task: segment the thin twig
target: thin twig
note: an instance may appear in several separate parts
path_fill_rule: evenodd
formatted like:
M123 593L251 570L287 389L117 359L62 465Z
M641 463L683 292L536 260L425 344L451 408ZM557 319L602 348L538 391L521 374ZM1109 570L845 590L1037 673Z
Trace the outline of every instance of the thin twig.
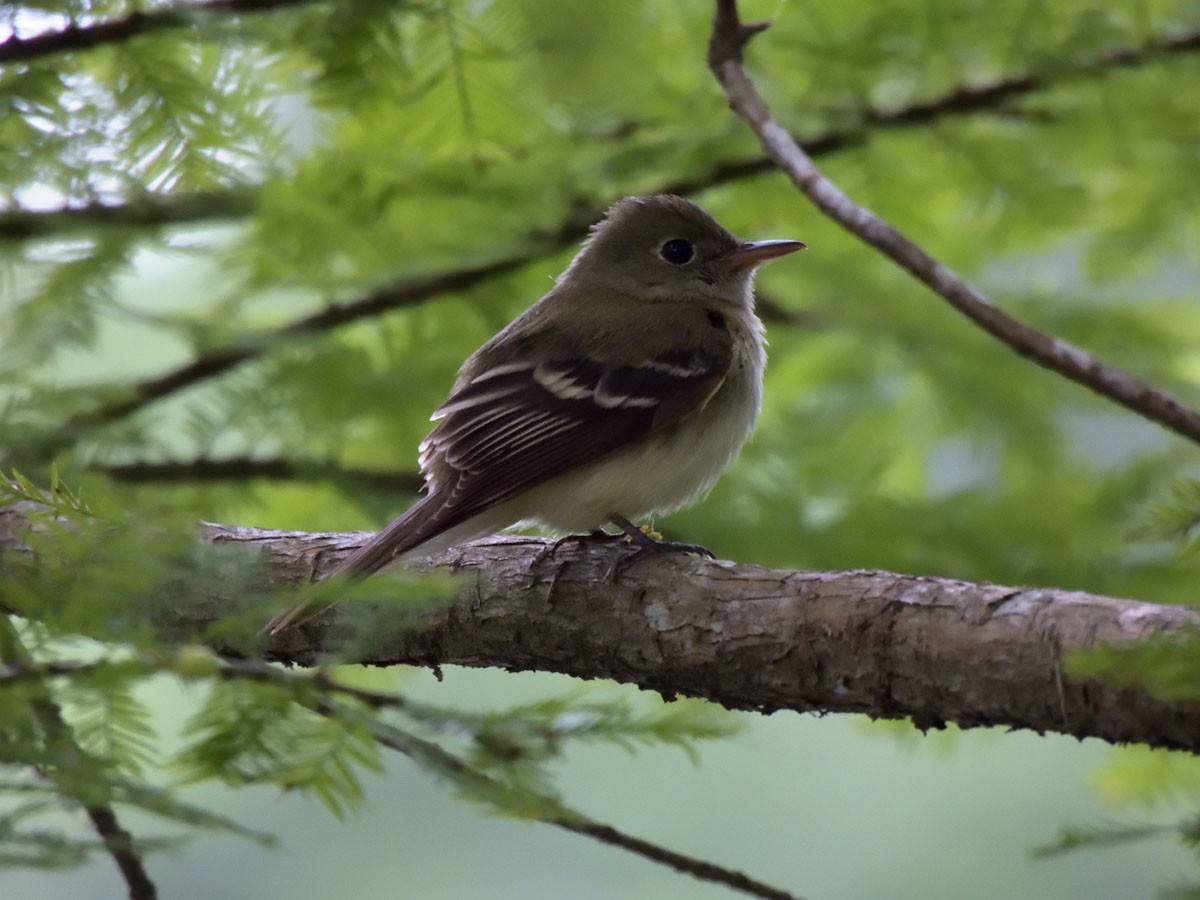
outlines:
M123 828L113 808L107 803L92 801L81 805L126 883L130 900L156 900L158 895L155 885L150 879L140 856L135 849L132 835ZM29 705L47 742L76 757L84 758L88 755L78 744L72 729L63 718L60 709L49 692L44 687L28 695ZM0 622L0 660L5 663L0 669L13 675L13 681L39 672L39 668L30 657L10 619L5 616ZM42 770L42 776L57 781L53 775Z
M625 833L612 826L591 819L550 798L540 798L551 813L536 820L606 843L702 880L713 882L764 900L800 900L796 896L731 869L675 851ZM342 683L321 669L311 676L301 675L255 660L230 659L214 660L213 676L230 680L239 678L270 683L292 691L299 686L315 685L325 691L345 695L372 709L409 709L409 703L403 696ZM372 718L366 722L377 742L472 785L481 796L496 796L504 791L502 784L439 745ZM143 665L149 675L172 665L168 656L112 663L101 661L66 661L57 663L0 666L0 685L42 678L96 672L111 667L126 670L132 665ZM296 699L323 716L338 718L343 710L325 698Z
M883 219L853 201L817 169L811 158L771 113L742 66L742 52L747 41L767 27L767 23L744 24L740 21L736 0L717 0L709 51L709 66L725 91L732 109L747 122L775 163L818 208L852 234L886 254L976 324L1021 355L1088 388L1194 442L1200 443L1200 413L1161 389L1099 359L1080 348L1019 321L996 307L988 298ZM1115 57L1124 64L1128 56Z
M240 14L265 12L284 7L311 4L319 0L199 0L172 7L166 7L147 12L134 12L125 17L86 25L71 25L64 29L43 32L28 38L12 37L0 43L0 64L28 61L67 52L84 51L95 47L125 42L135 37L156 31L193 26L205 14Z
M151 195L121 203L95 202L80 206L64 206L56 209L42 210L14 209L0 212L0 241L20 241L42 237L59 237L77 230L104 227L135 228L191 223L204 220L236 218L248 215L254 208L257 186L247 185L223 191L200 192L173 196Z
M352 481L383 489L414 493L422 487L423 480L417 471L385 471L341 466L336 463L278 458L233 457L220 459L202 457L184 461L160 462L141 461L128 463L96 464L90 467L120 482L143 484L239 481L254 479L267 479L289 481Z
M513 271L538 258L545 251L538 250L518 254L489 263L389 285L363 297L345 303L330 303L319 312L306 316L238 345L213 350L176 369L133 386L131 396L74 418L64 428L68 432L121 419L166 396L226 372L243 363L261 356L274 345L289 338L323 332L380 313L417 304L439 294L464 290L483 280Z
M93 804L84 808L97 833L102 839L126 882L130 900L156 900L158 895L156 887L149 877L140 857L133 848L133 839L129 832L122 827L112 807L104 804Z
M591 819L554 801L547 801L562 809L558 814L536 818L541 822L618 847L648 860L668 867L701 880L723 885L733 890L765 900L800 900L795 895L752 878L741 872L672 850L625 833L614 827ZM438 768L454 772L457 778L476 786L483 795L493 794L503 789L501 784L436 744L376 721L371 730L377 742L418 760L429 760ZM332 715L332 710L317 709L321 712Z

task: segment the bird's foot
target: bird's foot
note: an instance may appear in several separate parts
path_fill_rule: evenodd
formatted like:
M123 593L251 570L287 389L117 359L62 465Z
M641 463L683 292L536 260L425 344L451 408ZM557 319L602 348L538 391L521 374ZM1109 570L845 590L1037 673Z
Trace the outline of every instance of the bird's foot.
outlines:
M557 539L541 548L535 555L527 568L531 569L539 565L549 558L555 557L560 549L567 544L585 544L591 542L608 542L624 540L626 536L624 532L613 534L598 529L586 534L570 534Z
M619 557L613 564L608 573L609 580L615 582L622 573L644 558L661 553L685 553L715 559L715 554L702 545L683 542L661 540L657 533L637 526L619 514L610 514L610 521L623 530L621 534L608 536L627 539L633 546L631 551Z

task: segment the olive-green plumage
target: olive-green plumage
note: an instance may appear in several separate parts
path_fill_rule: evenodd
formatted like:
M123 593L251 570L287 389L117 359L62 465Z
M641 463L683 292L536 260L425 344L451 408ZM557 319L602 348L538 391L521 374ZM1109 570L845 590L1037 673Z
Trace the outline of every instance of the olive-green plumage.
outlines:
M341 563L331 574L367 575L404 556L430 553L520 523L537 524L562 532L586 532L605 524L615 514L634 517L679 509L707 493L750 436L759 410L766 355L763 328L753 306L753 273L760 263L803 247L798 241L742 242L693 203L672 195L623 199L608 211L551 291L479 349L462 366L449 397L432 416L437 423L421 446L420 461L428 492L421 500ZM300 607L267 625L275 632L311 612Z

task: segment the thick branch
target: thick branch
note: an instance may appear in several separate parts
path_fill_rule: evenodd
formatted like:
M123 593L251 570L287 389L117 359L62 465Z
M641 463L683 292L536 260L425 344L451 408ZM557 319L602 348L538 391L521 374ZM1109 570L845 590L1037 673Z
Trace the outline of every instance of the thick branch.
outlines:
M709 65L728 97L731 108L746 121L776 164L819 209L851 233L884 253L977 325L1021 355L1189 439L1200 444L1200 414L1165 391L1099 359L1079 347L1038 330L1002 311L980 292L883 219L853 201L819 171L809 156L772 114L742 66L742 51L746 42L766 26L746 26L739 21L736 0L717 0L709 52ZM1195 47L1194 36L1186 46Z
M1200 751L1200 705L1164 699L1099 678L1073 679L1062 668L1066 654L1099 645L1129 646L1157 636L1174 636L1200 625L1200 613L1189 609L1045 588L1016 588L874 571L797 572L674 556L641 561L612 582L606 577L618 548L592 542L568 543L551 553L542 539L510 537L472 544L446 553L437 563L466 577L462 595L449 607L422 615L411 629L373 636L374 651L358 658L373 664L457 665L560 672L584 678L608 678L664 693L703 697L733 709L851 712L886 718L911 717L920 727L995 725ZM224 545L242 545L268 554L270 584L305 582L361 542L362 535L293 533L210 525L203 539ZM347 627L360 617L353 608L342 608L271 639L265 650L271 658L308 665L345 645ZM193 640L225 607L225 584L200 585L207 601L169 614L181 640ZM0 511L0 546L17 547L25 521L19 506Z
M674 555L651 558L624 571L616 582L607 577L621 548L588 540L554 545L536 538L500 537L450 550L434 563L465 578L462 593L453 604L406 620L387 634L373 620L372 650L355 658L370 664L456 665L559 672L583 678L608 678L664 693L703 697L732 709L852 712L887 718L911 717L919 727L995 725L1200 751L1200 703L1167 699L1099 677L1073 678L1063 669L1066 655L1097 646L1129 647L1156 637L1182 637L1200 626L1200 611L1049 588L1018 588L875 571L812 572L788 571ZM194 640L232 604L227 595L307 582L360 544L362 534L301 533L206 525L203 540L268 555L264 585L198 584L204 602L164 611L163 617L180 640ZM270 639L262 649L271 658L304 665L337 653L363 611L344 606ZM0 550L19 551L28 525L28 503L0 508Z
M12 37L0 43L0 64L23 62L67 52L83 51L100 46L122 43L138 36L157 31L193 26L204 14L239 14L265 12L279 8L312 3L316 0L198 0L174 7L167 7L147 12L135 12L123 18L82 25L73 24L64 29L44 32L28 38Z

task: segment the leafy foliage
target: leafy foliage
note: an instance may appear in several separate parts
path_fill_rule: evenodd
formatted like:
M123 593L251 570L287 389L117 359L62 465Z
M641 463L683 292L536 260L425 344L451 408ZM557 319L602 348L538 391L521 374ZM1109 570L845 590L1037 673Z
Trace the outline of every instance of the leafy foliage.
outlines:
M1189 554L1194 553L1200 538L1200 479L1184 479L1171 486L1169 497L1147 508L1139 532L1149 539L1169 541Z
M67 750L80 758L103 799L194 829L238 830L237 823L185 804L178 789L150 786L161 766L187 782L265 783L315 793L339 816L358 805L381 740L472 796L514 815L565 816L550 767L573 741L682 745L728 734L731 720L695 705L631 706L591 691L482 713L418 704L393 691L384 709L329 684L230 670L164 631L155 611L214 578L229 586L224 639L253 653L256 627L283 600L248 591L260 561L195 548L196 519L320 529L375 526L412 498L343 476L351 468L411 474L419 441L460 360L545 289L603 206L626 193L684 188L742 235L802 237L813 248L798 267L767 269L759 292L772 300L771 362L759 435L706 502L657 526L737 559L798 567L881 567L1014 583L1054 584L1166 602L1195 602L1199 492L1192 450L997 347L841 231L815 217L768 167L702 67L710 6L654 0L351 2L292 3L258 15L192 9L172 27L84 50L71 48L7 64L0 73L0 466L25 472L0 481L0 500L40 503L56 551L36 567L6 554L0 599L22 649L31 658L0 680L0 861L73 866L101 845L66 832L54 816L78 807L78 786L37 775L51 744L38 703L61 711ZM748 0L744 17L778 19L748 56L755 77L790 129L822 148L830 175L1020 316L1190 398L1200 382L1195 297L1200 196L1195 46L1170 42L1199 28L1195 4L1180 0L1117 4L891 0L781 6ZM1196 696L1195 648L1188 644L1081 658L1073 672L1130 679L1169 696ZM1129 803L1192 793L1193 773L1170 756L1118 761L1100 777L1103 794ZM3 12L0 38L122 17L143 6L118 0L38 0ZM182 754L168 753L141 693L163 674L187 680L195 707ZM505 271L393 302L338 328L295 324L442 274L514 259ZM191 461L245 458L293 462L294 481L240 478L205 484L179 475ZM1167 832L1119 825L1064 833L1063 849ZM401 616L448 594L446 585L387 585ZM945 99L1025 79L1031 86L973 104ZM109 476L124 462L165 473L133 486ZM96 666L53 673L82 654Z
M185 732L192 740L173 764L185 780L195 782L214 777L231 784L270 783L289 788L301 787L316 793L334 813L340 815L362 801L362 792L352 764L378 770L378 751L369 734L358 727L325 718L293 703L293 696L274 685L234 681L212 684L208 698L188 724Z

